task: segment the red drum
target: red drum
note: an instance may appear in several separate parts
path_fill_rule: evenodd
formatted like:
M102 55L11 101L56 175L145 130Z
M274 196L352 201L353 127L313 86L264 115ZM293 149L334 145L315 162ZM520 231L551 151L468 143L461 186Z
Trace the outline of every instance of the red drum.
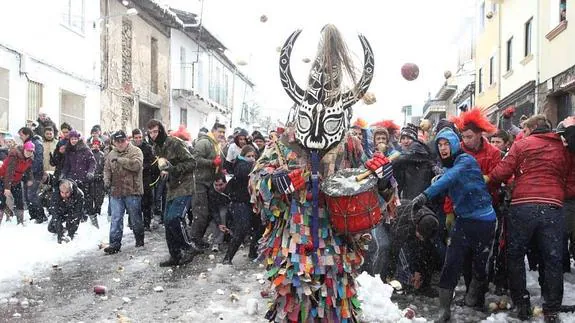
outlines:
M339 171L325 179L321 185L321 190L325 194L325 198L330 217L330 221L334 230L338 233L347 235L368 232L381 222L382 216L379 204L379 196L377 190L377 178L372 175L358 183L355 178L366 170L365 169L351 168Z

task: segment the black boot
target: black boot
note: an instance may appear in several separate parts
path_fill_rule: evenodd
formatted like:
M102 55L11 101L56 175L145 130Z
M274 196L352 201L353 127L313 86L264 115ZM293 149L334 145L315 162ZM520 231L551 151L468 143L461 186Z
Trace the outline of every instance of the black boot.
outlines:
M180 257L176 257L170 256L171 257L167 260L159 263L159 266L162 267L172 267L180 265Z
M145 246L144 245L144 234L140 234L142 235L136 235L135 239L136 241L135 246L136 248Z
M559 318L558 313L554 312L547 312L549 313L544 313L544 322L547 323L552 323L561 322L561 320Z
M531 305L529 297L529 295L525 295L520 301L516 302L517 312L518 317L521 321L525 321L529 320L532 316L532 312Z
M112 247L113 246L109 246L105 248L104 249L105 254L109 255L118 253L119 251L120 253L120 248Z
M449 322L451 317L451 310L450 308L453 296L453 289L447 289L439 288L438 293L439 291L439 304L440 302L439 311L439 315L438 319L433 322L440 323Z
M485 301L486 281L480 281L474 278L471 282L467 293L465 297L465 302L466 306L479 309L483 309Z

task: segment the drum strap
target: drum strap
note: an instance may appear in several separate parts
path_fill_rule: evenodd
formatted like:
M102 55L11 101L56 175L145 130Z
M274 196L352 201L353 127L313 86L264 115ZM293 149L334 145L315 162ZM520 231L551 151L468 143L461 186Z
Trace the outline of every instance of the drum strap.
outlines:
M319 228L319 165L320 161L318 151L314 149L311 153L311 161L312 171L311 175L312 185L312 212L311 231L312 235L314 252L318 249L319 245L319 236L318 232Z

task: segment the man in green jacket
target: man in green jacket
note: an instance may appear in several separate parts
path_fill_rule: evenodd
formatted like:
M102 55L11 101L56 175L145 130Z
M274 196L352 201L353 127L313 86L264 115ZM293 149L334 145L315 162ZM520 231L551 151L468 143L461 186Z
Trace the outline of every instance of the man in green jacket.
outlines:
M222 161L223 161L221 148L219 142L225 138L226 126L217 122L213 126L211 132L206 134L200 134L193 149L193 157L196 163L195 174L195 194L193 210L192 240L204 249L210 246L202 240L210 221L210 217L208 207L208 192L210 187L216 178L216 174L222 171Z
M162 177L167 178L167 203L164 215L164 222L167 245L171 256L168 260L160 263L160 267L165 267L181 265L191 262L200 249L194 242L189 239L186 229L185 216L191 203L194 192L194 184L193 179L195 162L184 142L179 138L168 136L163 125L160 121L152 119L147 124L149 136L152 141L158 164ZM192 223L192 229L196 225Z

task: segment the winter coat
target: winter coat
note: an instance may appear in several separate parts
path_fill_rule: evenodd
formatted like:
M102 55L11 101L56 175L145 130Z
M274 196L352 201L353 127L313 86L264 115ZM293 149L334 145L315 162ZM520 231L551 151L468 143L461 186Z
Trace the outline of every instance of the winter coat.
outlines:
M71 196L67 199L63 199L59 193L58 189L52 196L50 205L48 209L49 213L53 216L62 216L67 215L76 218L80 215L83 215L84 197L84 193L79 188L77 184L73 183Z
M566 181L566 191L565 200L575 199L575 153L569 153L570 163L568 174Z
M59 152L60 146L67 145L68 141L69 140L60 140L56 145L56 146L53 152L50 160L50 164L55 167L54 173L54 177L57 179L61 178L61 176L62 170L64 166L65 154Z
M53 129L55 138L58 138L58 129L55 123L48 117L43 121L42 122L40 118L37 119L38 125L34 130L34 133L39 136L43 138L45 130L46 127L50 127Z
M3 179L4 189L11 189L12 186L19 184L23 177L27 179L32 179L32 173L31 168L33 162L31 158L26 158L24 155L22 146L17 146L10 151L7 158L5 159L0 167L0 177Z
M212 217L217 224L224 224L220 216L220 208L223 207L227 208L231 202L229 195L224 192L219 192L214 188L213 184L208 191L208 204L209 212Z
M142 151L143 157L143 182L145 186L149 186L159 175L159 171L156 164L154 164L156 159L151 145L144 140L140 146L136 146Z
M219 150L219 146L215 139L211 136L201 134L193 149L193 155L196 165L194 172L195 184L202 184L208 187L214 182L217 173L216 168L213 164L213 161L219 153L222 160L222 166L219 168L223 167L224 158Z
M0 161L4 161L7 158L10 151L8 147L0 147Z
M490 180L496 182L504 182L514 175L514 186L511 205L524 204L551 204L561 207L565 196L565 188L570 158L558 135L549 131L540 133L536 130L531 135L514 143L506 156L501 162L489 175Z
M393 160L393 174L398 183L398 191L400 199L412 199L424 191L431 184L431 180L435 175L433 171L435 164L432 154L428 147L419 141L414 141L407 150L402 151L398 158Z
M495 220L495 212L492 206L492 200L486 185L478 163L472 156L463 152L462 151L458 136L450 128L445 128L438 133L436 137L436 144L439 139L444 139L449 141L451 152L451 157L454 158L453 166L444 168L445 172L439 179L428 188L424 192L428 199L433 199L445 193L449 196L453 203L455 214L461 218L489 221Z
M41 136L36 135L26 140L32 142L35 146L34 155L32 165L32 171L33 175L36 180L40 180L43 176L44 169L43 164L43 152L44 150Z
M185 142L178 138L170 136L167 136L161 144L154 143L154 151L159 158L166 158L172 166L167 170L169 174L167 185L167 202L178 197L194 195L193 194L195 190L194 181L194 168L195 162L187 147Z
M254 164L246 160L242 156L238 156L234 164L234 177L229 181L227 189L229 189L229 195L232 202L245 203L250 203L250 193L248 187L249 180L249 176L253 168Z
M572 153L575 153L575 125L574 125L566 128L564 133L563 136L567 142L568 146L568 150Z
M110 195L114 197L121 197L137 195L144 195L142 174L143 172L143 155L141 150L137 147L129 143L125 151L120 152L114 147L110 153L105 157L104 170L104 186L110 189Z
M94 179L99 180L103 180L103 176L105 160L105 156L103 152L99 150L92 150L92 153L94 157L95 161L95 168Z
M67 179L71 179L79 183L87 182L87 173L95 174L96 162L91 150L86 145L82 140L79 140L76 145L72 145L68 142L64 156L64 160L61 177Z
M482 137L481 147L479 151L475 152L467 148L462 143L462 150L476 159L480 167L482 174L487 175L498 165L502 158L501 151L494 146L489 143L485 137ZM499 201L498 192L499 187L498 183L489 183L488 188L493 200L493 204L497 205Z
M44 141L43 144L43 150L44 148L43 155L43 163L44 171L54 171L55 167L51 164L50 159L51 161L51 156L58 143L59 142L55 139L54 139L50 141Z

